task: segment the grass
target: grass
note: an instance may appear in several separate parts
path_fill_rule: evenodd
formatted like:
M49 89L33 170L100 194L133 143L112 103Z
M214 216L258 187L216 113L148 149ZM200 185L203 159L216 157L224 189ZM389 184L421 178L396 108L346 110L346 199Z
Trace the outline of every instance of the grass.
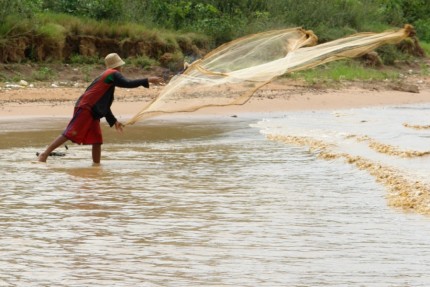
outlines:
M428 64L422 63L420 65L420 75L423 76L430 76L430 66L426 65Z
M342 60L325 64L309 70L297 72L287 76L296 79L303 79L307 83L312 85L315 84L319 84L323 83L328 85L341 83L343 81L380 81L388 79L391 80L399 79L399 73L392 71L387 71L373 68L369 68L364 66L356 60Z
M58 24L52 23L47 23L39 26L36 32L36 33L41 35L42 36L46 39L50 39L54 42L55 42L59 43L64 41L65 37L65 31L66 31L64 27Z
M423 48L427 56L430 56L430 43L426 42L420 42L421 47Z
M53 79L55 76L55 71L48 67L43 66L45 67L40 67L38 70L33 72L31 77L33 80L40 81L47 81Z
M102 64L104 63L103 60L97 57L84 56L77 54L75 54L71 56L69 61L71 65L72 64L83 65Z
M154 66L155 66L159 65L159 62L153 59L152 59L145 55L141 55L143 56L133 57L131 57L127 59L126 58L126 63L131 65L132 66L140 67L146 69L148 69Z

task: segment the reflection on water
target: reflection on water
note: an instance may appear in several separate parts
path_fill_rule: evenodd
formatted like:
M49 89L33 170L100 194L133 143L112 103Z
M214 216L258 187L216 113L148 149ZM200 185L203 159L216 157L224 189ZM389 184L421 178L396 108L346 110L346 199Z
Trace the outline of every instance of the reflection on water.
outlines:
M156 120L128 128L122 136L109 129L104 130L105 142L102 151L102 166L91 166L91 147L70 145L66 157L50 158L47 164L34 163L35 154L60 132L64 124L60 121L43 131L34 131L25 128L1 133L0 154L1 189L0 196L0 286L272 286L428 286L430 282L427 275L430 267L430 228L428 217L389 208L385 200L386 190L367 172L338 160L325 161L318 158L318 153L305 147L270 141L249 125L259 122L254 118L240 118L212 121L202 118L189 121Z

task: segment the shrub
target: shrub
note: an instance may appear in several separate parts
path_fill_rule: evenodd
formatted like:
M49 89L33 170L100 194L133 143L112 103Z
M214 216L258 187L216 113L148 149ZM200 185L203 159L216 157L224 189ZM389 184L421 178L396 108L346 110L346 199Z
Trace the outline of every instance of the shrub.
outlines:
M95 64L103 64L103 60L99 58L94 56L95 57L83 56L78 54L74 54L70 56L69 63L74 64L84 64L88 65Z
M429 41L430 43L430 19L418 19L414 24L415 30L416 28L418 38L424 41Z
M53 23L46 23L46 24L39 26L36 31L36 34L38 34L44 38L45 38L51 41L59 43L59 42L63 42L65 38L65 34L66 30L63 26Z
M37 81L46 81L51 79L54 77L55 73L51 68L47 67L42 67L38 70L32 73L32 78Z
M152 59L145 55L141 55L143 56L131 57L126 60L126 62L132 64L130 65L136 66L147 69L152 67L153 66L159 65L159 62L153 59Z
M428 42L421 42L421 45L424 50L426 54L426 55L430 55L430 43Z
M387 65L393 65L397 62L399 61L403 61L411 59L411 55L406 54L401 52L396 45L385 45L378 48L377 51L381 58L383 63Z

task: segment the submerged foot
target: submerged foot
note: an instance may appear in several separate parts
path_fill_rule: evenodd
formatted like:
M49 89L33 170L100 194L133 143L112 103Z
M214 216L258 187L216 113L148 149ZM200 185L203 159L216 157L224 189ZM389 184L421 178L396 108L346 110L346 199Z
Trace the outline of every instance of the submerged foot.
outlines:
M40 153L35 154L38 156L38 161L41 162L46 162L47 160L48 155L44 153Z

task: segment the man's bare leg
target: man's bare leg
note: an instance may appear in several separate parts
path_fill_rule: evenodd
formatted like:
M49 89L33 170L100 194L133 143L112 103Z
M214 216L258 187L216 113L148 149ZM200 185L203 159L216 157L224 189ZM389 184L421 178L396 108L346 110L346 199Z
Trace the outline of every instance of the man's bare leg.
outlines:
M93 161L95 164L99 164L101 159L101 144L93 144L92 147L92 155Z
M47 147L45 151L38 156L38 161L42 162L46 162L47 159L50 153L63 144L68 140L65 136L61 135L60 135Z

